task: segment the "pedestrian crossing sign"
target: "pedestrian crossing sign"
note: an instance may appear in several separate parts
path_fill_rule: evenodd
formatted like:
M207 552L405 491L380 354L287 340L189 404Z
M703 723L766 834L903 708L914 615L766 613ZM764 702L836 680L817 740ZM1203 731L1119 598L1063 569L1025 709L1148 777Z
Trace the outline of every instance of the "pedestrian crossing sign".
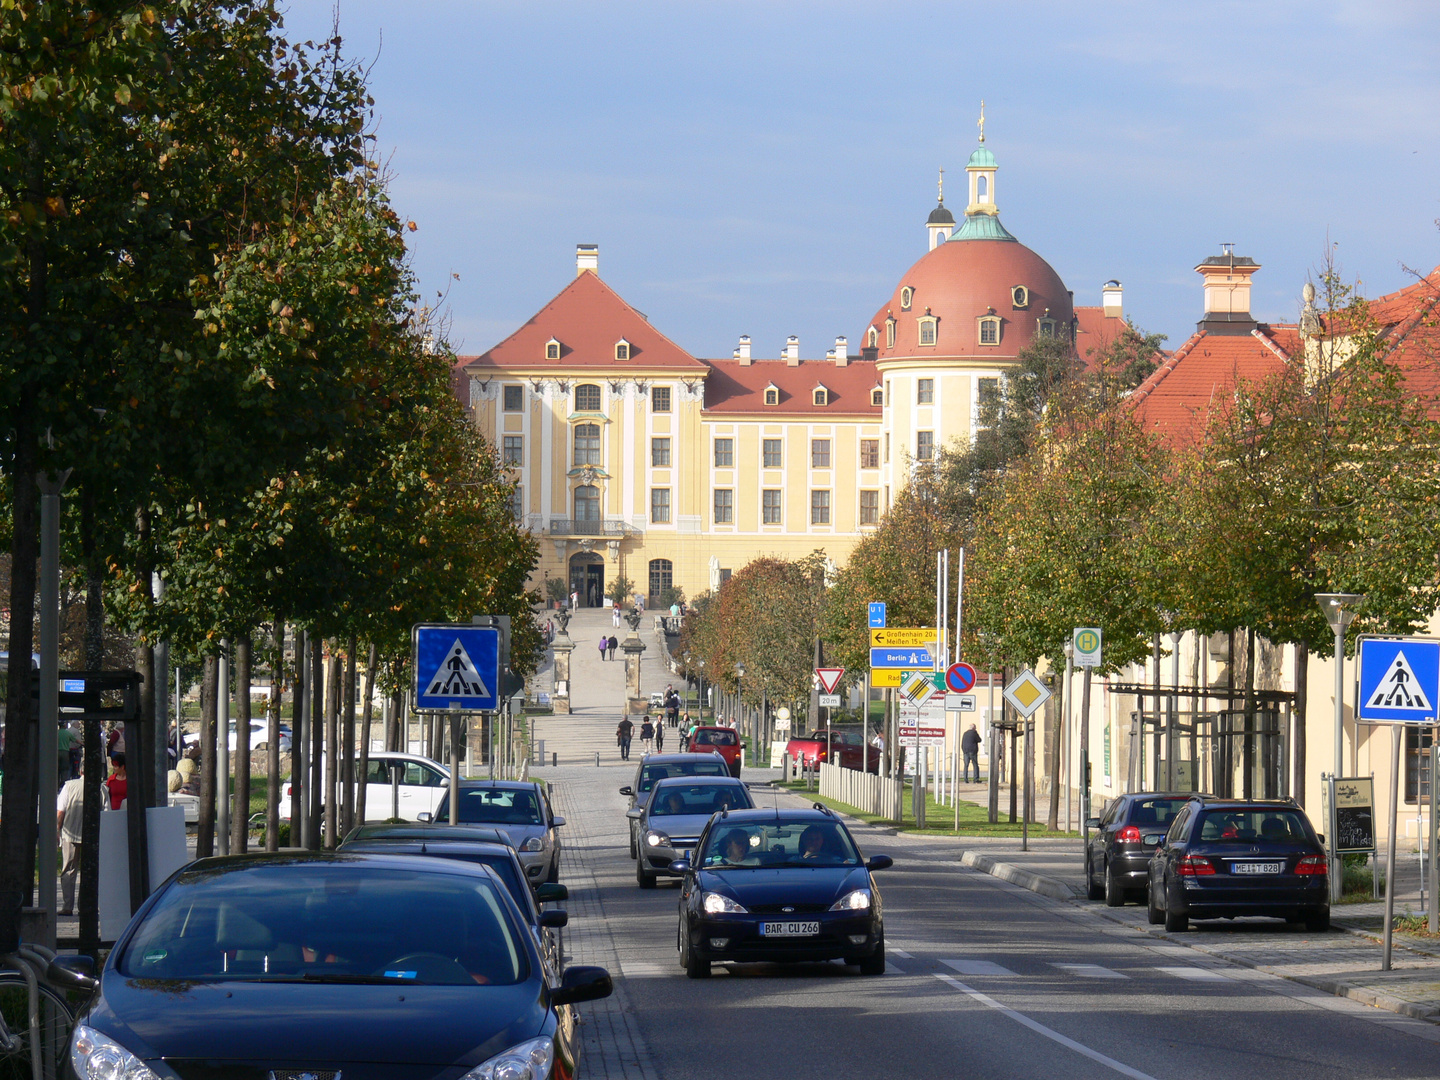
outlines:
M1437 714L1436 702L1440 700L1440 640L1413 638L1378 638L1362 636L1358 642L1358 702L1360 718L1369 721L1413 723L1434 722Z
M414 705L416 709L478 711L493 711L499 708L500 675L499 664L501 630L497 627L421 624L413 628Z

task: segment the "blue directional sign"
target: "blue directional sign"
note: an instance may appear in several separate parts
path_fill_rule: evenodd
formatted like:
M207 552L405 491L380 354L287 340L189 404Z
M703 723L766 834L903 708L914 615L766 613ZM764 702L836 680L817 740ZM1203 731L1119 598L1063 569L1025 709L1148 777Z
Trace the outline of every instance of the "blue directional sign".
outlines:
M466 625L419 624L413 628L414 705L418 709L447 710L455 706L464 711L491 711L500 708L500 628Z
M1435 720L1440 699L1440 641L1409 638L1403 639L1361 637L1358 644L1359 694L1359 715L1361 719L1386 722L1430 722Z
M927 649L889 648L870 648L870 667L875 668L924 669L934 669L934 657Z
M869 620L869 628L885 628L887 624L887 607L885 602L870 602L868 606Z

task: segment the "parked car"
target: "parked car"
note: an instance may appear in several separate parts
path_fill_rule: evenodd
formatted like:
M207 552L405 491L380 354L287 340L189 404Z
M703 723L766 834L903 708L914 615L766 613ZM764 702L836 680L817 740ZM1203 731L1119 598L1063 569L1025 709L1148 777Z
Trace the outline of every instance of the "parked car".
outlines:
M679 777L660 780L656 783L650 799L635 823L640 840L636 862L636 878L640 889L654 889L658 876L671 876L670 865L677 860L689 857L703 830L713 814L751 808L755 806L746 787L737 779L726 777Z
M1090 831L1085 848L1085 866L1088 897L1092 900L1104 899L1109 907L1123 906L1128 894L1142 895L1148 881L1149 859L1163 838L1175 816L1191 797L1190 793L1144 793L1124 794L1113 800L1101 817L1086 821Z
M754 809L713 816L697 846L695 859L677 861L671 869L683 876L679 906L678 945L681 965L691 978L707 978L715 961L820 961L838 959L859 966L863 975L881 975L885 969L883 903L871 873L893 865L889 856L877 855L866 862L843 823L826 808L803 810Z
M1233 918L1243 916L1268 916L1304 924L1311 933L1325 931L1330 921L1328 866L1322 837L1316 834L1307 816L1293 800L1242 801L1200 797L1190 799L1173 821L1165 838L1150 860L1148 870L1148 915L1151 923L1163 923L1171 933L1186 930L1190 919Z
M826 729L820 728L810 734L792 737L787 742L785 753L792 761L798 757L804 766L814 768L822 762L856 770L878 771L882 752L876 747L867 745L863 733L857 730L845 730L831 729L827 746Z
M398 752L370 751L367 777L366 815L377 818L399 817L408 821L418 821L422 813L432 815L449 784L449 767L419 755ZM281 820L290 820L293 785L289 780L282 783L280 809ZM398 797L391 780L395 772L399 773ZM358 774L359 764L358 758L354 767Z
M343 839L342 844L356 841L389 840L404 842L415 840L464 841L471 841L509 845L509 837L504 831L494 827L475 825L460 825L452 826L435 823L402 824L386 822L358 825Z
M565 818L554 815L544 786L534 782L493 780L479 781L461 781L459 788L460 808L458 817L461 824L488 824L502 829L507 835L532 883L558 881L561 846L557 831L565 822ZM449 792L447 787L435 811L432 820L443 823L449 821ZM432 816L422 813L420 820L430 821Z
M725 761L733 777L739 777L741 769L741 745L738 733L732 728L720 726L703 726L696 728L687 745L686 752L693 753L718 753Z
M252 753L267 748L269 739L268 721L263 719L252 719L250 723L249 746ZM292 730L287 724L280 727L280 749L282 753L291 753ZM238 721L231 719L229 727L228 749L231 753L235 753L238 743ZM198 733L190 733L182 737L182 745L187 748L197 743L199 739Z
M167 1062L204 1063L205 1069L265 1076L320 1062L336 1074L552 1077L574 1075L579 1051L575 1003L609 996L613 984L604 968L573 966L555 984L517 905L492 869L461 861L367 854L291 852L199 860L182 869L151 895L123 933L97 976L90 956L59 957L48 973L54 981L92 996L77 1019L69 1046L70 1076L147 1075Z
M633 783L619 789L619 793L628 797L627 815L630 828L630 858L637 858L637 811L643 811L655 784L662 778L684 776L729 776L729 766L717 752L707 755L684 753L648 754L642 757Z

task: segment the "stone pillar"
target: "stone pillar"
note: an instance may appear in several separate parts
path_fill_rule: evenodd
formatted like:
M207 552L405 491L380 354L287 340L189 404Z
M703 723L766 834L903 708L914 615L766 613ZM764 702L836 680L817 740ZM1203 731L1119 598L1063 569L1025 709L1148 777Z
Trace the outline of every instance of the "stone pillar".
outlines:
M553 659L554 689L552 695L552 704L553 712L558 715L571 713L571 687L570 683L571 657L574 648L574 644L565 631L561 630L556 635L552 643Z
M625 617L631 631L620 645L625 655L627 698L627 713L631 715L644 714L648 709L648 699L643 696L641 685L641 657L647 646L641 641L638 630L641 617L639 612L633 609Z

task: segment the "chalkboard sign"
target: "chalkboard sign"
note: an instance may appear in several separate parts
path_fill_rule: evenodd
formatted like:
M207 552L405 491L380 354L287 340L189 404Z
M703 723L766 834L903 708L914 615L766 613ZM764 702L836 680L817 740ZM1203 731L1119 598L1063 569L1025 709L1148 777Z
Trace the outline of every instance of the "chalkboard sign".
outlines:
M1338 852L1372 851L1376 850L1373 814L1373 779L1368 778L1336 778L1335 783L1335 824L1334 849Z

